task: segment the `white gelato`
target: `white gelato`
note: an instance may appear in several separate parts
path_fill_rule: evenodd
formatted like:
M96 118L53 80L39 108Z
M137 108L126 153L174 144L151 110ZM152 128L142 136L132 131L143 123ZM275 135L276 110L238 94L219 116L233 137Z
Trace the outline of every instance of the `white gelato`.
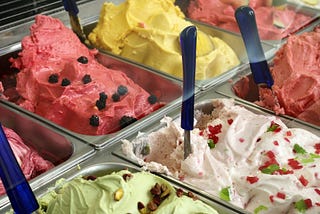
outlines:
M214 110L210 116L196 113L196 119L200 125L191 132L192 152L185 161L183 157L183 131L180 127L180 121L173 121L166 116L161 122L167 125L155 132L139 135L133 142L123 140L122 150L125 155L136 161L146 169L171 175L183 181L230 202L235 205L255 213L320 213L320 138L308 131L297 128L288 128L281 120L274 116L257 115L240 106L234 105L233 100L225 99L212 100Z

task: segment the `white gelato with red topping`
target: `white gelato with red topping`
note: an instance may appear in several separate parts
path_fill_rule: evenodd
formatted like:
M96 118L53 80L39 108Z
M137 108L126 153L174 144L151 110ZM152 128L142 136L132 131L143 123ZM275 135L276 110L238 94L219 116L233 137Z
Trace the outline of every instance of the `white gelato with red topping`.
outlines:
M320 212L320 138L314 134L301 128L289 128L278 118L274 116L259 115L252 112L243 107L234 104L232 100L226 99L219 99L211 101L214 109L211 115L206 115L202 113L196 112L197 125L191 134L191 140L193 153L189 155L187 159L183 160L183 131L180 127L180 121L174 121L166 116L162 121L167 125L155 132L144 134L140 134L134 141L123 140L122 148L125 155L137 161L147 169L169 174L185 182L230 202L235 205L255 213L315 213Z

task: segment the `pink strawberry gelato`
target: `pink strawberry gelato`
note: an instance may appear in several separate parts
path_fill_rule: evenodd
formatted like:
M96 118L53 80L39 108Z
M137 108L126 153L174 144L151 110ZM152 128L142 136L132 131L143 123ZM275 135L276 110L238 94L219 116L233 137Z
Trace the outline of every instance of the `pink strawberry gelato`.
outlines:
M11 147L18 162L27 180L30 180L35 177L41 174L54 167L54 165L50 162L44 159L34 150L26 145L18 134L11 129L10 129L6 127L2 126L5 134ZM6 194L5 193L5 189L0 179L0 195Z
M30 29L30 36L26 36L22 41L22 49L17 59L11 58L12 66L20 70L16 77L17 81L16 90L20 96L18 105L74 132L89 135L99 135L108 134L119 130L130 123L145 116L164 105L157 101L155 97L150 94L126 76L122 71L109 69L98 63L95 56L99 51L88 49L69 28L65 27L61 21L44 15L39 15L35 17L35 22Z
M264 40L280 40L295 32L307 24L313 19L311 17L287 7L278 8L270 5L270 1L262 0L250 0L248 5L254 9L260 38ZM240 32L234 16L235 11L238 5L237 4L225 3L227 0L191 0L187 10L187 17L196 20L200 21L234 32Z
M236 95L244 99L254 102L263 107L273 110L277 113L284 114L297 118L315 125L320 126L320 42L320 26L317 26L313 31L307 32L300 35L290 35L285 45L280 48L276 54L271 67L271 72L274 82L273 91L277 98L280 105L280 109L271 99L258 100L253 98L254 85L252 79L245 77L234 85L233 88ZM271 97L271 95L267 93L271 91L264 91L260 90L260 97Z
M320 26L317 26L313 31L304 33L298 36L294 35L290 36L287 42L277 53L273 61L274 65L271 70L274 81L274 91L278 98L280 106L284 107L285 114L307 121L320 126Z

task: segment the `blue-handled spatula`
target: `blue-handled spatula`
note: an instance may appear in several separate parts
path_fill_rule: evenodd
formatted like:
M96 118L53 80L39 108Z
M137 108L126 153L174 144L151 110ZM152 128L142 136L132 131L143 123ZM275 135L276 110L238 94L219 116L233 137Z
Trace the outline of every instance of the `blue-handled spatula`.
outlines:
M63 0L63 4L65 9L69 14L70 22L72 30L74 31L82 42L88 45L90 45L90 43L86 36L80 23L79 17L78 16L79 10L77 6L77 4L75 0Z
M181 115L181 126L184 130L184 158L186 159L192 151L191 152L190 135L190 131L193 130L194 114L194 101L195 79L196 57L196 49L197 31L195 26L187 26L180 34L180 42L182 54L183 70L183 91Z
M274 81L270 72L269 66L266 60L258 33L255 16L253 9L248 6L240 6L235 12L235 16L245 45L250 65L250 66L254 81L258 86L260 88L271 90L272 95L274 99L276 105L279 105L277 98L274 94L272 88Z
M0 176L13 209L16 214L26 214L31 213L35 211L40 207L20 167L16 159L12 150L0 122Z

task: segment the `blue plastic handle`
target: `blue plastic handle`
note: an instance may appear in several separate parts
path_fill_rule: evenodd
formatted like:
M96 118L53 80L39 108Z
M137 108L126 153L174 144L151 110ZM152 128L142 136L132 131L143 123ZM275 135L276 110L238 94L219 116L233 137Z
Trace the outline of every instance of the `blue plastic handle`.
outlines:
M194 112L194 101L195 79L196 55L196 49L197 31L195 26L188 26L181 32L180 37L180 42L182 54L183 70L183 97L181 113L181 127L186 130L193 130Z
M79 13L79 9L78 8L75 0L63 0L63 3L65 10L73 14L73 15L77 15Z
M240 6L235 12L235 17L237 21L246 49L249 60L251 70L255 83L258 84L265 83L270 89L274 82L270 72L269 67L264 54L260 40L257 28L254 10L247 6Z
M12 150L0 122L0 176L2 180L3 184L5 188L13 209L17 214L24 214L31 213L39 208L39 205L20 167L16 159Z

